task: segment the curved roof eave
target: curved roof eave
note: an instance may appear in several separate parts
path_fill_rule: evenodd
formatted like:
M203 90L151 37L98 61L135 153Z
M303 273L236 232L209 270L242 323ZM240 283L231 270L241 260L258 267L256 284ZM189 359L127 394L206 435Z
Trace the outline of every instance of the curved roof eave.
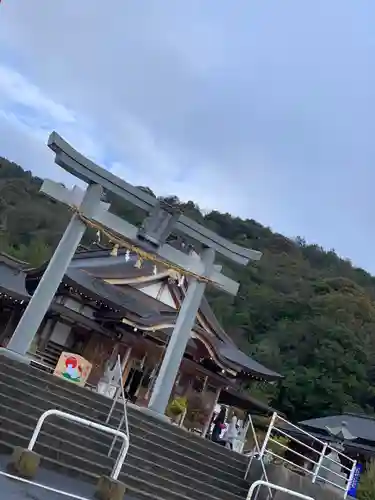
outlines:
M29 300L30 296L26 290L25 281L25 273L21 270L10 266L4 262L0 262L0 288L4 294L8 294L13 297L22 300Z
M221 343L222 344L217 346L217 350L219 353L221 358L224 358L240 369L236 371L243 371L261 379L271 381L275 381L283 378L282 375L267 368L250 357L248 356L233 345Z

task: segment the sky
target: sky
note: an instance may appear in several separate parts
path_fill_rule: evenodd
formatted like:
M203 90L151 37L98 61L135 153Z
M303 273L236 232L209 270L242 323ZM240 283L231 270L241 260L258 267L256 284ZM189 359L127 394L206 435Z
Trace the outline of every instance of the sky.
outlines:
M73 184L73 179L54 163L53 155L46 146L49 133L55 130L85 155L133 184L149 186L158 195L176 194L183 200L193 200L204 209L213 209L256 220L289 237L301 236L328 249L334 249L342 256L375 274L375 261L372 248L375 244L375 144L374 140L375 100L375 0L101 0L3 0L0 4L0 154L38 175Z

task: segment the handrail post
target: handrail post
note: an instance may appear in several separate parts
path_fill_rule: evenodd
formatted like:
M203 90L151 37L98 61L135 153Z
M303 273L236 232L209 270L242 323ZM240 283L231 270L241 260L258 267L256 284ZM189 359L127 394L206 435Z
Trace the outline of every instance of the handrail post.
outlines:
M118 384L119 384L116 390L109 413L108 414L105 423L108 424L111 418L113 412L117 403L119 397L121 393L122 381L122 376L121 359L119 354L116 361L116 369L118 366L119 372L119 379Z
M120 360L120 356L118 356L118 364L120 372L119 387L117 393L118 395L121 392L123 403L123 415L120 420L117 430L119 431L122 427L125 422L125 429L128 440L130 440L129 429L127 414L127 401L125 397L125 394L122 382L122 372ZM112 443L107 456L110 457L117 441L117 435L115 435L113 439ZM111 409L111 413L114 408L114 404ZM117 397L116 400L117 403ZM108 418L109 421L109 415Z
M28 445L28 451L32 451L35 445L38 436L41 430L43 424L45 420L48 416L53 415L56 410L48 410L42 414L37 423L32 436Z
M323 461L328 445L328 443L326 442L323 447L317 464L313 475L312 482L313 483L315 483L316 479L317 479L318 473Z
M260 458L262 459L264 454L266 450L267 444L271 434L273 426L274 426L277 416L277 412L274 412L265 437L260 451Z
M251 415L249 412L248 418L249 426L251 426L253 436L256 450L259 455L259 459L261 464L262 470L263 471L262 478L263 480L263 477L268 481L267 473L265 465L263 459L260 455L260 449L258 440ZM245 477L243 478L247 479L251 466L254 457L254 453L250 459L246 470ZM272 492L270 488L268 488L269 492L269 494L268 499L272 499Z

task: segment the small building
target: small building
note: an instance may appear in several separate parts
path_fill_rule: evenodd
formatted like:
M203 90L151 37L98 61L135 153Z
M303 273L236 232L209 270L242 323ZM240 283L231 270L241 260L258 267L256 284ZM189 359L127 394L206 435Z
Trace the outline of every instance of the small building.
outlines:
M75 256L61 283L53 302L39 330L30 354L48 369L53 370L62 352L66 351L81 355L93 365L87 385L98 389L108 370L112 369L118 356L123 360L123 384L131 399L138 405L146 406L167 344L176 322L178 312L187 290L188 280L179 280L174 270L149 262L140 262L136 254L119 250L115 255L108 249L98 248L93 250L81 249ZM265 367L240 351L218 322L206 299L203 299L175 384L173 396L184 395L189 391L201 395L209 411L206 420L211 417L213 409L217 403L234 406L248 412L268 413L274 410L254 399L244 390L254 381L274 382L280 379L281 375ZM5 347L42 276L47 264L37 269L29 269L27 265L5 255L0 255L0 343Z
M363 463L375 457L375 417L363 414L347 413L302 421L298 424L304 430L323 441L331 442L333 438L329 430L342 427L347 429L349 435L355 438L342 442L347 455Z

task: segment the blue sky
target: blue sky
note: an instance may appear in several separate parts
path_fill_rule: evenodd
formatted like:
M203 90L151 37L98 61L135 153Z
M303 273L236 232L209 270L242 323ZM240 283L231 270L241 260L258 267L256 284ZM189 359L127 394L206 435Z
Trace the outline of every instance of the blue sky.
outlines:
M375 7L374 0L268 0L264 1L230 0L136 0L79 0L50 1L46 9L46 0L3 0L0 9L0 153L37 174L72 183L72 179L54 164L52 155L44 144L53 128L85 154L132 183L150 186L157 194L175 194L185 200L192 199L205 209L216 209L259 221L288 236L301 236L328 249L333 248L342 256L375 273L372 248L375 243L374 205L375 157L374 127L375 113Z

